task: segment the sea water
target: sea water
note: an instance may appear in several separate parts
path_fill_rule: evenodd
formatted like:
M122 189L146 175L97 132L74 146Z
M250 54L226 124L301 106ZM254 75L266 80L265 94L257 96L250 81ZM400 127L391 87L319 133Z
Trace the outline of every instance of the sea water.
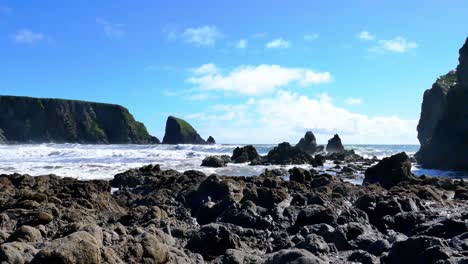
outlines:
M207 174L215 173L220 175L239 176L253 176L258 175L266 169L281 168L289 169L294 166L251 166L247 164L230 164L226 167L220 168L209 168L199 166L206 156L215 155L231 155L235 147L242 146L233 144L227 145L218 144L214 145L95 145L73 144L51 144L0 145L0 174L8 174L15 173L35 175L53 174L81 179L110 179L116 174L132 168L136 168L149 164L160 164L162 169L174 169L179 171L194 170L199 170ZM354 149L356 153L366 157L374 157L383 158L403 151L412 156L420 147L416 145L346 145L346 149ZM424 170L415 165L412 171L418 175L424 174L433 176L454 177L463 177L468 176L458 172L431 170ZM254 145L261 156L266 154L276 145ZM328 162L323 170L330 168L334 165ZM309 168L308 164L300 167Z

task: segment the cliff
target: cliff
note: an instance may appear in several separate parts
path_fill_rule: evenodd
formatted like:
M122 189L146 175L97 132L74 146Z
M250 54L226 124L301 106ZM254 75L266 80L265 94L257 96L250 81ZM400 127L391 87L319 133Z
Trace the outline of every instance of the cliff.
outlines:
M184 120L173 116L169 116L166 123L165 134L163 140L163 144L206 144L206 141L202 139L195 129L187 122Z
M45 142L70 143L88 143L92 144L101 143L132 143L137 144L158 143L158 139L150 135L143 124L136 121L126 108L118 105L71 100L9 96L0 96L0 143L2 139L7 143L41 143Z
M423 167L440 169L461 170L468 170L468 61L468 38L464 45L460 50L459 63L456 72L452 72L440 78L430 90L426 91L424 96L421 113L421 117L418 126L418 138L421 144L421 148L416 155L417 160Z

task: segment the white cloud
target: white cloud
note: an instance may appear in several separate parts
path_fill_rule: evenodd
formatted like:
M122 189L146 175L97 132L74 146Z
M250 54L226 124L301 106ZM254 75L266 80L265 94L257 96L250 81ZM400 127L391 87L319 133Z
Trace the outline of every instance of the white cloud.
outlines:
M361 31L361 32L356 35L356 36L358 39L368 41L373 40L375 39L375 35L370 34L368 31Z
M335 133L339 134L345 144L356 143L375 143L394 144L399 143L403 144L416 143L416 129L417 120L405 120L395 116L370 116L356 113L333 104L331 97L326 94L320 94L315 97L310 97L291 92L280 90L273 96L255 100L254 104L243 103L245 104L212 107L208 112L197 115L205 122L201 130L217 135L217 139L223 142L240 143L244 142L255 143L278 143L286 140L295 143L302 137L305 131L312 130L317 137L318 141L324 143ZM249 133L239 133L239 131L249 131Z
M288 48L292 45L291 44L290 42L283 39L284 38L279 38L271 41L266 44L266 48L272 49L273 48Z
M28 29L23 29L14 34L12 38L16 43L25 44L33 44L42 41L46 40L46 36L42 33L37 33L32 31Z
M278 88L297 83L301 86L308 86L314 84L320 84L329 82L333 79L329 72L316 72L312 70L303 68L289 68L278 65L268 65L264 64L256 66L246 65L238 67L224 76L216 65L211 64L205 64L195 69L192 69L192 75L187 82L197 85L199 89L204 90L223 91L236 94L256 96L272 92Z
M319 34L315 33L316 34L306 34L303 36L304 40L308 41L312 41L317 39L319 38Z
M418 44L415 42L406 40L404 37L399 36L389 40L380 40L378 41L378 45L371 48L371 51L381 52L384 51L399 53L404 53L410 50L414 49L418 47Z
M126 33L123 28L123 25L121 24L114 24L110 22L100 18L97 18L95 22L103 27L104 34L108 37L119 38L124 37Z
M217 40L223 36L215 26L200 26L202 27L193 28L189 28L185 29L182 35L188 43L195 44L193 45L200 46L213 46L216 42Z
M360 98L347 97L349 98L345 99L345 103L349 105L361 105L363 102L364 101Z
M248 43L248 41L244 39L242 39L238 41L236 45L236 48L241 49L245 49L247 47Z

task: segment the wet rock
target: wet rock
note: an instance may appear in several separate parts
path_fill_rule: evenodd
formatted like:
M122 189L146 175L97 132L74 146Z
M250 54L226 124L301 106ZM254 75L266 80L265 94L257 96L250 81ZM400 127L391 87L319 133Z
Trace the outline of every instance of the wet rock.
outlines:
M406 153L402 152L403 153L396 154L390 157L385 158L376 165L367 169L365 173L363 184L369 184L378 183L383 187L388 189L399 184L399 183L413 179L414 179L411 172L411 163Z
M289 170L290 176L290 180L298 182L303 183L312 179L312 174L308 171L304 169L295 167L295 168Z
M285 263L298 264L328 264L329 262L326 257L319 257L303 249L284 249L272 254L267 259L265 264L281 264Z
M226 250L225 254L217 258L212 262L210 263L215 264L246 264L244 263L253 264L257 264L264 263L264 259L258 256L251 254L238 250L233 249L229 249L227 250Z
M222 155L224 156L209 156L203 159L201 166L218 168L219 167L225 167L230 160L231 160L229 156Z
M241 244L240 239L237 235L228 230L225 226L217 224L211 224L203 226L199 231L193 232L189 239L186 247L194 252L200 253L204 257L208 259L213 259L217 256L224 254L227 249L235 249L240 248Z
M424 236L417 236L404 241L396 242L392 247L388 255L383 259L383 263L393 264L394 263L435 263L441 260L445 260L449 258L451 254L450 250L447 247L447 243L441 239Z
M259 154L258 154L256 148L251 145L246 145L248 146L240 147L236 147L233 152L231 159L233 163L240 163L251 162L256 160L260 158Z
M322 237L315 234L311 234L306 237L305 240L295 246L298 248L306 249L308 251L315 254L326 253L330 251L329 245L326 243Z

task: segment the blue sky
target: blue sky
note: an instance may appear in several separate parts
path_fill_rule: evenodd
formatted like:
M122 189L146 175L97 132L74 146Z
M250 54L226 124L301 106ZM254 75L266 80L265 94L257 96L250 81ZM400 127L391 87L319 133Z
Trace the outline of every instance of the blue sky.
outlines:
M392 1L372 0L334 1L195 1L54 1L0 1L0 94L77 99L122 104L157 137L162 138L167 115L171 114L185 118L193 124L203 137L213 136L221 143L276 143L282 141L297 142L307 129L314 132L322 144L335 133L339 133L345 143L417 143L416 128L423 92L441 75L456 67L459 50L467 36L466 20L468 2L461 0Z

